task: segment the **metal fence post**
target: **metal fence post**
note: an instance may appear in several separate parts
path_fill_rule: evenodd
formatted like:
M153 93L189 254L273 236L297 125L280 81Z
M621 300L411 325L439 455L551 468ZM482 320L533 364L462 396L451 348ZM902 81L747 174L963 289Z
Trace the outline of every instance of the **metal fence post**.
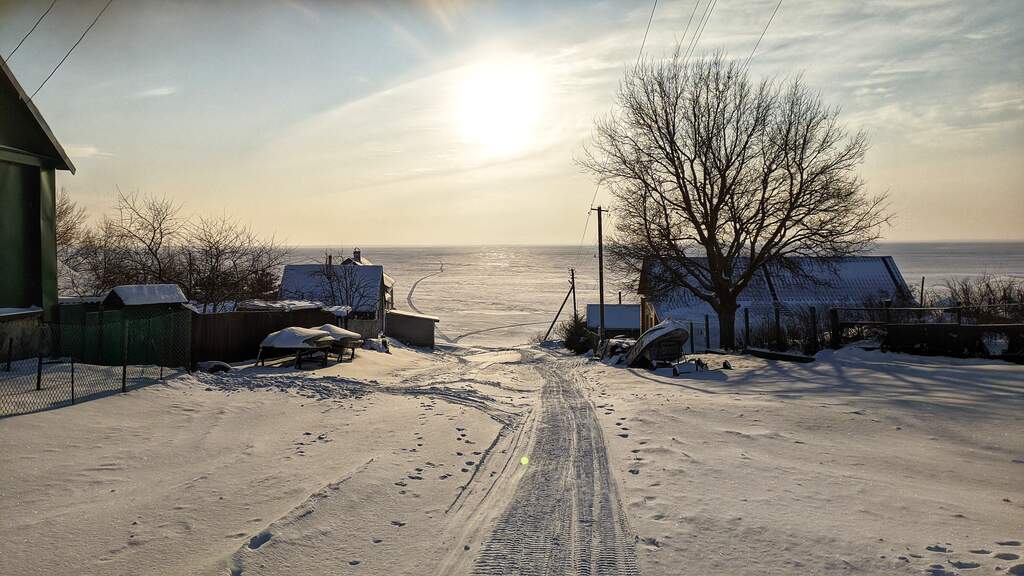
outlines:
M6 364L6 371L9 372L11 371L11 367L13 350L13 337L10 337L8 343L8 352Z
M126 318L126 313L122 310L122 381L121 392L126 393L127 368L128 350L128 336Z
M781 350L784 349L783 342L783 337L781 329L781 312L779 307L774 307L774 316L775 344L776 348Z
M693 320L689 321L690 343L690 349L692 355L695 351L695 344Z
M41 390L41 376L43 361L41 353L37 354L37 364L36 391Z
M839 349L841 346L841 330L839 318L839 310L836 308L830 308L829 311L830 347L834 349Z
M709 315L705 314L704 316L705 332L705 350L710 350L710 330Z
M750 347L750 333L749 312L749 308L744 307L744 347Z
M811 305L810 311L812 347L811 352L815 353L820 350L819 341L817 315L816 308Z
M74 356L71 359L71 403L74 404L75 402L75 367Z

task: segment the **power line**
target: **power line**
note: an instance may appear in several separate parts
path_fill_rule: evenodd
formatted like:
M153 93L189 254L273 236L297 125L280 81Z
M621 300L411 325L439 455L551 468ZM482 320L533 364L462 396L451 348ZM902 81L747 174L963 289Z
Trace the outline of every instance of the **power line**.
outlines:
M655 0L652 9L642 42L638 55L636 66L637 68L639 66L640 62L646 42L647 37L651 26L656 9L658 0Z
M32 100L36 95L66 60L77 46L79 45L88 33L97 22L112 2L114 0L108 0L104 6L99 12L89 26L85 29L80 37L68 51L30 97Z
M11 53L7 56L6 60L9 61L22 45L25 41L34 31L51 10L57 1L53 0L43 14L39 17L31 28L23 37Z
M584 229L582 234L580 240L574 262L574 267L578 267L580 257L582 253L583 246L588 229L593 207L600 189L600 183L595 187L595 191L590 204L588 211Z
M779 0L775 8L761 33L750 54L744 64L742 69L745 70L749 64L755 53L768 28L772 22L779 9L781 6L783 0Z
M689 46L684 56L683 62L686 62L695 50L717 3L717 0L709 0L701 19Z

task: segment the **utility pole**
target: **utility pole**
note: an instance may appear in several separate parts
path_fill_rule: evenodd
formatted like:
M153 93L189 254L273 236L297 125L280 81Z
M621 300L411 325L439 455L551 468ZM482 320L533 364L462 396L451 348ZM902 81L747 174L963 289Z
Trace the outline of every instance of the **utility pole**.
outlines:
M599 206L590 210L598 212L598 248L599 270L599 335L599 344L603 342L605 337L605 304L604 283L603 260L603 237L602 216L604 211L602 207Z
M574 315L574 323L578 323L579 318L577 305L575 283L575 272L574 268L570 268L570 281L573 301Z

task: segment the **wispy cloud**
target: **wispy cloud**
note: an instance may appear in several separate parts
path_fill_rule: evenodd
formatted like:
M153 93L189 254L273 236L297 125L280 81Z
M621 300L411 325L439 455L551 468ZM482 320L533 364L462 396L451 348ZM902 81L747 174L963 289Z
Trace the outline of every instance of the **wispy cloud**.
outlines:
M79 159L90 158L103 158L112 157L115 155L101 150L95 146L89 145L69 145L65 146L65 150L70 157Z
M169 96L175 94L180 90L175 86L160 86L136 92L133 96L137 98L152 98Z

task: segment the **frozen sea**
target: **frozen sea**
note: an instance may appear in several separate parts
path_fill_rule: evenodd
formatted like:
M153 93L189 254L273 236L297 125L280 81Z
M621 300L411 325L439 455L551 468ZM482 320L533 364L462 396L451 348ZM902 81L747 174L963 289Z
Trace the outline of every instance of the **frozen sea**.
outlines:
M440 317L438 340L469 345L502 346L523 343L546 331L567 292L570 266L576 268L578 304L582 313L586 303L597 303L597 247L550 246L393 247L362 246L362 254L384 268L397 282L395 291L397 307ZM893 256L908 284L916 290L924 275L926 287L940 286L949 278L987 274L1024 278L1024 242L1001 243L889 243L879 245L874 254ZM321 262L326 247L299 247L292 250L291 262ZM606 280L606 303L617 303L620 288L614 281ZM334 254L349 255L351 247L330 247ZM636 302L635 295L623 289L622 302ZM571 298L562 314L572 314Z

